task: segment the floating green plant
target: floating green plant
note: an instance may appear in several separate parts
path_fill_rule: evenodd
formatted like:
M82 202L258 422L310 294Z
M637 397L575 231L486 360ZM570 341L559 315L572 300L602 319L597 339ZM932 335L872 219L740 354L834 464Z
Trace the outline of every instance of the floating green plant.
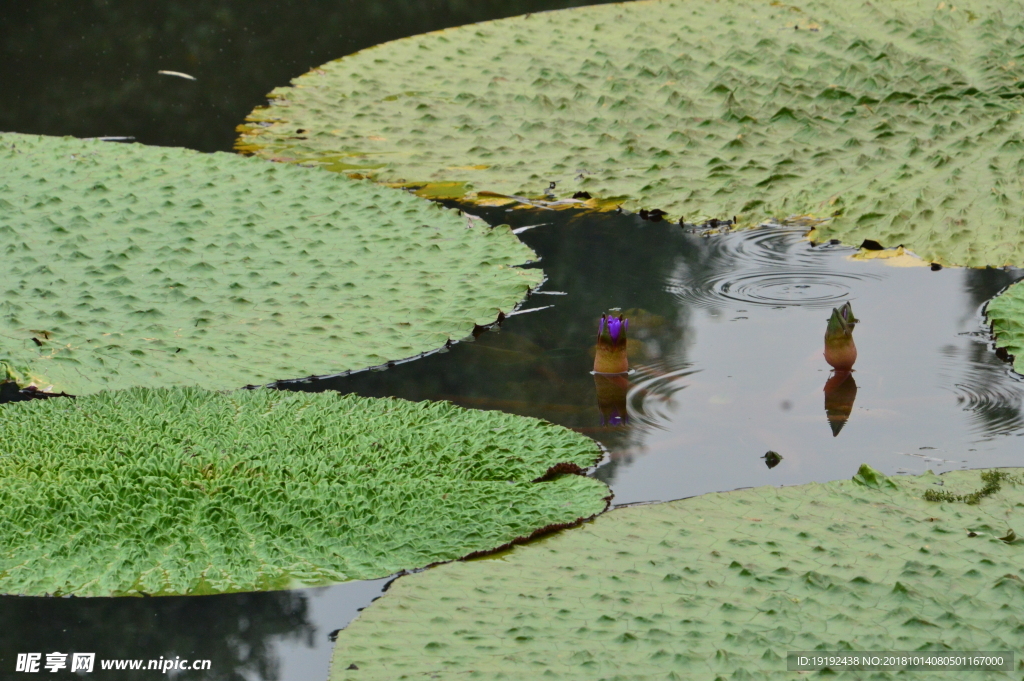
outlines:
M675 502L613 510L580 527L518 548L494 560L452 563L403 578L339 634L332 662L331 681L431 678L591 679L786 679L786 650L1016 650L1024 622L1024 572L1021 545L1008 543L1007 523L1020 523L1024 488L1007 486L978 505L934 504L921 497L938 482L956 493L972 488L978 473L969 471L889 478L863 465L854 480L780 488L767 487L704 495ZM990 672L985 678L1017 678L1011 674Z
M964 494L956 494L946 490L929 489L925 491L923 498L929 501L952 503L964 503L970 505L978 505L983 499L1001 491L1003 482L1009 482L1016 485L1021 482L1019 478L1000 470L991 470L989 471L982 471L980 475L983 486L978 490Z
M223 394L193 388L137 389L0 406L0 594L155 595L265 590L378 577L499 547L547 528L564 526L603 511L609 489L597 480L572 474L597 462L601 453L590 439L540 420L433 403L257 389Z
M536 257L505 227L489 228L402 192L324 172L223 154L28 135L0 134L0 248L5 268L0 290L0 374L25 385L78 394L135 386L197 385L209 388L228 388L364 368L434 350L511 310L543 274L513 267Z
M1024 192L1018 180L1022 167L1020 52L1024 7L1019 0L974 0L952 4L927 0L899 2L816 0L795 5L744 0L665 0L586 7L475 24L393 41L325 64L270 93L270 106L253 111L241 131L238 148L267 158L327 165L343 155L347 172L441 196L483 201L541 199L564 205L650 210L649 215L691 222L738 217L740 226L799 214L835 219L818 227L818 238L859 245L867 238L887 247L903 245L930 262L970 266L1024 264Z

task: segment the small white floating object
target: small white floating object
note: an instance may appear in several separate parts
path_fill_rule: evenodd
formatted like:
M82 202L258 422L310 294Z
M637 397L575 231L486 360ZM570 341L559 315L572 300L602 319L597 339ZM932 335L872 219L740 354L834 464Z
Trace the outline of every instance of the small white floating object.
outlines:
M516 310L506 315L506 319L508 317L524 314L543 310L548 309L554 307L554 305L547 305L547 306L532 308Z
M544 226L550 223L538 223L540 224L529 225L517 228L512 230L512 234L518 234L530 229L537 227Z
M165 70L159 70L158 74L178 77L193 81L196 81L196 78L188 74L181 72Z

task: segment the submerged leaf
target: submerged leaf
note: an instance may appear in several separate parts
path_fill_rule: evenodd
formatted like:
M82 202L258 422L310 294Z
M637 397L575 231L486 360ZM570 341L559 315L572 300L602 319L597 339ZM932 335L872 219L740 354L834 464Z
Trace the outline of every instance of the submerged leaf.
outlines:
M1021 129L1018 34L1024 27L1024 4L1019 0L976 0L954 6L927 0L879 3L868 0L813 0L798 7L751 0L665 0L596 6L516 17L429 33L380 45L326 64L271 92L269 106L251 112L237 148L269 158L281 156L412 188L427 195L480 199L497 194L522 203L536 198L563 206L629 210L694 224L737 216L741 226L795 215L818 223L819 239L894 248L903 245L928 262L971 266L1024 264L1024 188L1018 183L1024 139ZM583 191L594 199L569 199Z
M315 170L189 150L0 133L0 247L5 269L0 288L0 378L78 395L118 387L185 385L226 388L360 369L436 349L511 310L542 273L512 267L536 258L506 227L469 226L455 211L444 210L401 192Z
M975 506L935 505L920 498L937 476L892 477L888 486L866 486L850 480L779 488L767 487L704 495L674 502L613 510L582 526L516 549L497 560L448 564L401 579L338 635L332 662L331 681L380 681L400 678L621 679L788 679L785 650L1013 650L1019 646L1022 604L1020 544L965 535L964 527L1006 527L1006 510L1024 502L1024 487L1004 487L999 496ZM943 474L944 486L960 491L977 484L975 470Z
M601 457L596 443L571 431L536 419L433 403L260 389L222 394L192 388L136 389L80 397L16 403L0 406L0 537L0 593L90 595L187 594L263 590L377 577L496 548L550 526L562 526L603 511L608 487L588 477L552 473L585 469Z

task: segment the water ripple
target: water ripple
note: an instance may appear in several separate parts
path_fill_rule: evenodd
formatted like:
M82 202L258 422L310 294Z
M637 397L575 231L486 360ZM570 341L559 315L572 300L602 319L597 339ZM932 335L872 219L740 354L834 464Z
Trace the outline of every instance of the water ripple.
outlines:
M674 420L672 413L676 405L674 398L674 394L688 386L687 378L700 370L688 363L668 371L658 366L646 366L638 369L627 395L627 409L632 423L663 429Z
M997 359L984 340L984 334L970 336L976 341L965 347L951 345L940 349L945 367L939 372L948 383L946 388L954 394L958 405L969 415L971 429L985 440L1019 432L1024 428L1024 383L1012 375L1007 365Z
M710 256L722 263L709 273L691 265L682 265L668 281L667 289L689 303L708 310L726 305L733 308L736 303L772 307L798 306L825 309L841 304L858 281L881 278L861 267L850 271L835 271L834 265L848 249L816 248L804 239L804 230L765 228L716 237L709 246Z
M958 404L969 413L973 429L981 432L987 437L1011 434L1020 430L1024 425L1024 418L1021 413L1022 392L1020 388L1002 385L956 383L953 388Z

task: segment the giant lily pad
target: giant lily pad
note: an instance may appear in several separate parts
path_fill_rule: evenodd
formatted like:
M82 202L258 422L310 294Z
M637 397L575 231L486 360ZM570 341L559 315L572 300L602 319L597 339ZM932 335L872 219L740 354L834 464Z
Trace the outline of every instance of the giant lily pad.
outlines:
M785 674L787 650L1017 650L1024 623L1024 547L1008 533L1008 524L1022 528L1024 488L1004 482L998 492L975 505L925 501L925 490L969 491L981 486L977 470L890 479L864 466L853 480L782 488L766 487L697 497L675 502L614 510L581 527L516 549L497 559L449 564L401 579L339 635L332 663L332 681L428 678L591 679L776 679Z
M1018 373L1024 374L1024 286L1017 282L987 303L985 311L993 333L997 347L1012 357L1014 370Z
M469 225L455 212L432 206L398 191L321 172L224 154L0 133L0 247L5 269L0 291L0 372L21 383L77 394L118 387L184 385L225 388L363 368L433 350L512 309L541 273L512 267L535 257L508 229Z
M558 475L592 465L601 455L593 441L566 429L530 418L458 408L448 403L413 403L402 400L260 390L220 394L193 388L136 389L12 404L0 407L0 482L0 593L101 595L180 594L279 589L300 585L373 578L498 547L549 527L571 523L604 510L609 491L603 483L580 475Z
M963 265L1024 264L1024 193L1019 182L1024 135L1020 130L1023 4L993 0L881 2L826 0L790 4L749 0L663 0L572 9L481 23L390 42L323 65L271 93L270 106L255 110L241 129L239 148L265 157L309 163L394 184L418 187L424 195L493 202L494 194L568 199L581 190L594 197L585 205L666 210L668 218L694 221L738 215L741 225L803 213L836 218L817 234L858 246L866 238L888 246L904 245L930 261Z

